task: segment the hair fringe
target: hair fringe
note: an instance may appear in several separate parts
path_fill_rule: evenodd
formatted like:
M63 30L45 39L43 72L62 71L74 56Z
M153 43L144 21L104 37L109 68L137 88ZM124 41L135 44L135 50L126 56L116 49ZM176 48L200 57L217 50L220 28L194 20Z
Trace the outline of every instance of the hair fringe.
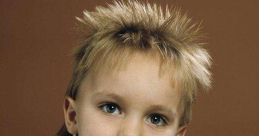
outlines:
M95 12L86 11L85 9L83 18L76 17L77 20L86 28L91 30L91 34L96 37L108 35L113 35L124 43L128 43L129 45L142 47L148 45L155 45L154 42L161 43L158 44L163 56L167 55L172 55L172 53L180 55L181 61L181 68L186 69L184 75L193 79L190 80L197 81L191 86L199 86L206 90L210 89L211 83L211 75L210 71L211 63L211 58L206 49L202 48L206 43L200 42L203 35L201 32L201 23L192 23L192 19L188 17L186 13L182 14L181 9L176 7L169 9L167 5L164 12L161 7L155 4L152 5L148 3L144 4L138 1L131 1L129 0L125 2L121 1L116 1L112 4L108 4L108 7L104 7L100 6L96 7Z

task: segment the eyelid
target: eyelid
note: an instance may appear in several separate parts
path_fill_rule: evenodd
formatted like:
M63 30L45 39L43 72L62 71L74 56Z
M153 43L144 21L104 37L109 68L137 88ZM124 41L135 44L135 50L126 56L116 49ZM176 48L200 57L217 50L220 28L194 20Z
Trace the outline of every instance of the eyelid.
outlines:
M101 102L97 105L100 106L107 104L113 104L118 105L114 102L108 101L103 101L105 102Z
M108 102L100 102L102 103L98 104L98 107L108 104L112 104L116 105L119 109L121 109L119 105L114 102L110 102L106 101Z
M162 114L156 113L157 115L161 116L161 117L165 122L166 123L169 121L167 117L166 116Z

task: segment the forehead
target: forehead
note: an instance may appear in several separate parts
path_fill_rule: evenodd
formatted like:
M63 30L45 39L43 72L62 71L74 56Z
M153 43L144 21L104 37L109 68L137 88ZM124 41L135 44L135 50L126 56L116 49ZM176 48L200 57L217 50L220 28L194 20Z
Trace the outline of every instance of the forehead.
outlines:
M123 100L130 105L135 105L136 108L143 108L147 107L151 105L161 105L169 108L175 112L177 111L180 99L180 92L178 88L177 90L177 85L172 83L171 75L165 74L161 75L160 70L160 63L159 59L154 58L141 54L136 54L130 58L124 66L119 69L114 70L110 71L104 68L99 69L99 71L94 73L89 73L88 75L82 83L80 89L79 94L81 98L88 94L88 96L97 96L114 95L119 97Z

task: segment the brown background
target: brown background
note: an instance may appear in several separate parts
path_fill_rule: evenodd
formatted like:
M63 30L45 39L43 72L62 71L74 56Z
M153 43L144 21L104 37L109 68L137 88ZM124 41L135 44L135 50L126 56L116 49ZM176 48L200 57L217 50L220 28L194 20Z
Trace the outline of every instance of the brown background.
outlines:
M82 9L92 10L97 5L104 5L106 1L100 0L96 1L82 0L0 0L0 113L0 136L48 136L52 135L56 132L63 122L62 104L63 100L63 96L71 75L72 61L71 52L72 48L76 46L77 41L72 28L75 22L74 16L82 16ZM194 20L204 20L204 30L208 35L208 41L210 44L210 51L214 59L214 64L213 68L214 76L214 87L208 95L204 93L199 95L199 99L194 107L193 120L189 129L188 136L259 136L259 89L258 85L259 67L258 61L259 55L259 36L258 32L259 24L259 0L166 0L156 1L163 4L180 6L192 16Z

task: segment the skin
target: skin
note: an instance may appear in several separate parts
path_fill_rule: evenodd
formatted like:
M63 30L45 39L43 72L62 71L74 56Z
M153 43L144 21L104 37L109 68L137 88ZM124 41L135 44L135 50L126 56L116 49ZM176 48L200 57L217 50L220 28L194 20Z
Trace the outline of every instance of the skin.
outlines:
M137 54L129 61L125 68L115 72L100 72L97 74L90 74L83 80L79 89L78 98L74 100L68 97L65 100L64 106L65 122L68 132L72 134L78 133L81 136L184 136L186 132L186 126L179 128L178 125L180 117L179 106L181 94L176 85L172 85L169 75L159 76L159 61L155 61L149 57L139 54Z

